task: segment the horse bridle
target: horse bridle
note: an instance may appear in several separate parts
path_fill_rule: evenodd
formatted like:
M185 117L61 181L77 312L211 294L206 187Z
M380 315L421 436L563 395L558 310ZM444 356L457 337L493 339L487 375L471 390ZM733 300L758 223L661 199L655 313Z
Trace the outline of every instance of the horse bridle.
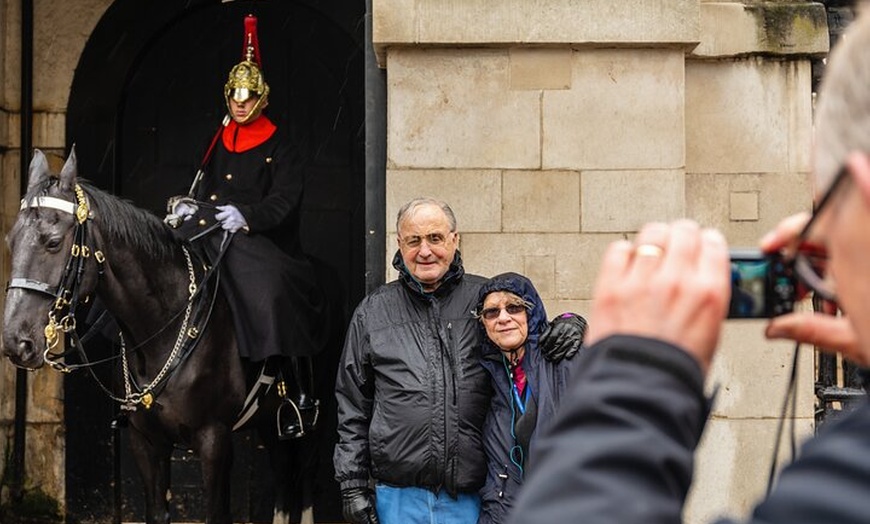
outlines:
M20 209L35 208L49 208L72 214L75 218L72 246L59 284L55 286L39 280L25 277L14 277L10 279L6 289L24 289L38 292L55 298L48 312L48 321L43 331L46 341L46 347L43 354L45 362L58 371L69 372L69 368L56 359L60 357L50 352L58 344L59 332L66 333L74 332L76 326L75 311L80 299L79 294L86 263L92 252L98 268L98 275L103 275L105 256L100 249L90 248L87 222L93 218L85 193L77 183L74 188L76 201L72 202L64 199L43 195L30 199L22 199Z

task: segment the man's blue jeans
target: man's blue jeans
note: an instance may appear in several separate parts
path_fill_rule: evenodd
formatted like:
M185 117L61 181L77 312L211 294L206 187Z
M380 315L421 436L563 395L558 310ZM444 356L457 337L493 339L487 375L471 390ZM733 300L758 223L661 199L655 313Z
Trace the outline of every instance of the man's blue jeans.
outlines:
M459 494L458 498L454 499L448 495L446 491L442 490L436 494L429 490L415 487L394 487L378 484L376 488L376 507L380 524L476 524L480 509L480 500L478 494Z

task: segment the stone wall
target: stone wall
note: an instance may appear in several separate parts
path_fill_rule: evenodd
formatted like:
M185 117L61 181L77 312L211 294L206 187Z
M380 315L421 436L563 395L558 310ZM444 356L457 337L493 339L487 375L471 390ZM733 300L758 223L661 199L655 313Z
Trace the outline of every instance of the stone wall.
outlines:
M447 200L458 215L462 254L469 272L487 275L510 270L528 274L540 290L551 315L566 309L586 314L602 252L612 240L633 236L644 222L689 217L723 230L732 246L750 246L783 216L810 208L809 157L812 109L810 57L826 53L828 38L823 5L806 2L737 3L670 0L655 2L528 0L440 2L429 0L374 0L374 46L388 79L387 262L395 252L395 212L407 199L426 194ZM727 510L745 513L764 490L776 426L790 366L790 344L766 342L759 321L729 321L708 383L722 386L698 456L697 478L686 512L686 522L701 522ZM801 436L811 434L813 420L812 353L802 355L796 426Z

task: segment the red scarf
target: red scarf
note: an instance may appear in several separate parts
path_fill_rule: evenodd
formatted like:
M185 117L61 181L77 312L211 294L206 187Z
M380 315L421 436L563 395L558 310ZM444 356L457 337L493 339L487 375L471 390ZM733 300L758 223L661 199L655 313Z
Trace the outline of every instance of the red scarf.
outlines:
M522 360L521 358L513 372L514 382L520 394L523 394L525 389L526 383L526 375L524 370L522 367Z
M223 130L222 135L222 141L225 148L230 152L241 153L254 148L262 144L272 136L277 128L264 114L249 123L244 125L239 125L236 121L232 120Z

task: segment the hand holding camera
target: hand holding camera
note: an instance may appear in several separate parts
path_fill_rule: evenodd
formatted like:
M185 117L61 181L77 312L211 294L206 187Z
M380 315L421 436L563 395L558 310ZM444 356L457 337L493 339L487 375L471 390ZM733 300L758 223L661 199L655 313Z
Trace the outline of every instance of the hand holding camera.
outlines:
M712 229L701 229L694 221L682 220L670 224L655 223L644 226L634 243L623 241L613 243L606 252L596 285L587 339L590 345L610 335L623 334L654 338L679 346L694 356L705 372L709 368L727 310L730 293L728 248L722 234Z
M840 352L845 357L862 366L870 366L870 359L860 351L856 334L847 316L837 314L837 305L823 301L820 312L789 313L772 318L765 331L767 338L792 340L805 344L813 345L827 352L833 353ZM761 239L760 246L762 251L770 253L780 251L792 257L798 250L798 239L810 217L809 213L804 212L793 215L784 219L770 232Z

